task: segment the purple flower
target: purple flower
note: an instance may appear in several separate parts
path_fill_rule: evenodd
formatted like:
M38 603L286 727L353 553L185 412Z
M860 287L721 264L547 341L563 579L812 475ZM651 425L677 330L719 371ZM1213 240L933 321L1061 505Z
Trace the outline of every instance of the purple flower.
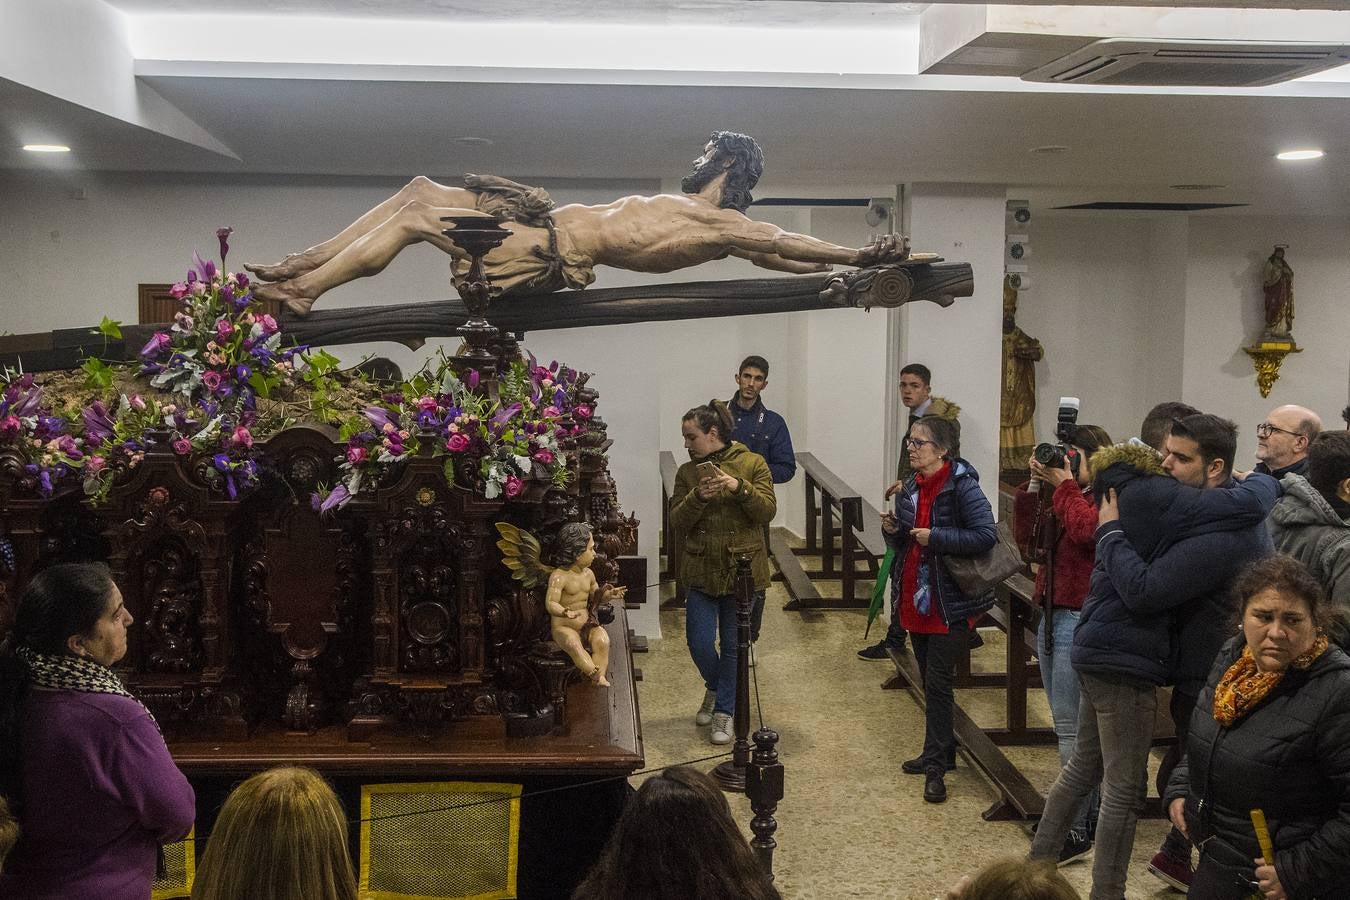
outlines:
M450 434L445 448L451 452L462 452L468 448L470 444L470 439L465 435L461 433Z
M184 437L176 438L172 443L172 448L175 453L181 456L186 456L192 452L192 446L190 440Z
M419 428L434 428L440 424L437 416L434 410L419 410L414 416L414 421Z
M509 420L521 411L521 403L515 403L498 411L491 419L489 423L489 428L497 433L504 429Z
M228 240L234 229L231 227L222 227L217 229L215 233L219 243L220 256L222 267L224 266L226 257L229 249Z
M508 475L505 481L504 488L505 495L509 498L513 498L519 495L523 489L524 485L522 480L518 477L514 475Z
M236 380L243 382L247 382L253 372L247 364L240 363L235 367L234 372Z
M392 424L390 412L384 408L372 406L368 406L362 411L366 418L379 430L383 430L386 425Z
M349 464L354 466L359 465L367 458L368 452L364 447L358 446L349 446L346 452L346 460Z
M189 291L188 283L182 282L177 282L172 285L169 292L171 297L177 300L181 300L188 295Z
M234 287L228 283L221 286L220 295L222 301L233 305L234 297L235 299Z
M167 332L155 332L139 353L142 357L155 356L170 346L173 340Z
M345 485L339 484L333 488L317 507L317 510L321 513L327 512L335 508L339 508L352 498Z
M64 435L58 441L57 445L59 450L66 455L74 459L79 459L83 457L83 453L77 446L73 437L69 435Z
M96 400L82 411L82 416L86 443L93 448L102 444L114 433L115 425L104 404L101 400Z
M236 274L236 280L237 286L240 291L245 291L251 283L246 273L241 272Z
M54 490L50 473L44 469L38 472L37 486L39 494L44 497L50 497Z
M221 387L223 383L223 379L220 373L214 370L208 370L202 374L202 382L208 391L217 392Z
M480 382L480 375L477 369L470 369L467 374L466 378L466 382L471 389L476 389Z
M234 326L228 319L222 318L216 322L216 332L217 340L223 345L234 332Z
M578 418L586 419L591 417L593 413L592 409L589 405L583 404L578 404L573 411Z
M229 472L231 464L229 456L225 453L218 453L212 458L213 465L218 471L225 472Z
M237 488L235 478L232 472L227 472L225 476L226 494L231 501L237 499Z
M193 253L194 268L189 270L189 284L195 280L209 284L215 277L217 271L214 262L207 260L203 260L197 252ZM196 280L191 276L196 273Z

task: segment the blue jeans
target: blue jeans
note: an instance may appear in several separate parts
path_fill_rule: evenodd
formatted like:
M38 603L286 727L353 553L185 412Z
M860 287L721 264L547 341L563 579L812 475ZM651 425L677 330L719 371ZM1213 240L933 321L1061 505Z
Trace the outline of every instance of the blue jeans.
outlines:
M1067 765L1071 757L1076 736L1080 698L1079 679L1071 664L1073 636L1081 616L1081 611L1056 607L1051 614L1053 633L1053 651L1048 656L1045 652L1045 618L1041 620L1037 636L1037 654L1042 682L1051 711L1061 765ZM1100 788L1094 788L1073 823L1071 830L1084 836L1094 835L1100 799Z
M1137 816L1146 794L1148 757L1157 705L1155 687L1149 682L1121 675L1079 673L1081 691L1078 730L1072 756L1051 787L1030 852L1031 859L1057 859L1072 823L1093 788L1101 784L1102 802L1098 821L1090 900L1120 900L1124 897L1127 872L1134 841Z
M735 709L736 674L738 655L736 614L737 600L733 595L711 596L695 588L688 588L686 596L686 637L691 656L708 690L716 692L715 712L733 714Z

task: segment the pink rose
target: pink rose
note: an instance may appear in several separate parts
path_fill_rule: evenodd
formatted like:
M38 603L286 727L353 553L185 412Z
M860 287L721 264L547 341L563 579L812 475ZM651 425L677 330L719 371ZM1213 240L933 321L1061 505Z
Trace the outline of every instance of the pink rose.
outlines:
M354 466L359 465L367 458L368 454L365 448L358 446L349 446L346 452L346 459L348 463Z
M232 323L226 319L221 318L216 324L216 332L217 340L223 343L234 333L234 327Z
M181 300L189 294L189 286L184 282L177 282L172 285L169 292L171 297L177 300Z
M578 404L573 411L578 418L590 418L593 413L592 408L586 404Z
M100 456L92 456L86 462L84 467L85 471L88 475L95 475L102 471L106 466L106 461L104 457Z
M544 408L542 415L546 418L557 418L561 416L561 411L556 405L551 405Z
M519 495L524 487L523 481L518 477L514 475L508 475L505 481L504 490L507 497L513 498Z
M418 409L424 411L433 411L437 408L437 403L434 397L428 396L424 396L418 399L417 404Z
M237 447L248 449L252 447L254 439L249 429L243 426L238 426L233 432L231 438L233 444Z
M533 459L544 465L548 465L553 463L555 459L553 452L547 449L538 449L533 455Z
M0 438L11 439L17 435L21 427L21 422L17 417L11 414L4 417L0 422Z
M146 409L146 401L138 394L131 396L128 401L131 407L139 411L142 411Z
M470 442L469 438L465 435L461 433L453 433L448 439L446 445L446 449L451 452L462 452L468 449Z
M202 374L202 382L208 391L215 392L220 388L223 380L220 373L213 370L208 370Z
M192 446L190 440L184 437L180 437L172 442L172 448L175 453L181 456L186 456L192 452Z
M278 326L274 318L269 314L263 314L258 320L261 325L265 335L269 335L278 331Z

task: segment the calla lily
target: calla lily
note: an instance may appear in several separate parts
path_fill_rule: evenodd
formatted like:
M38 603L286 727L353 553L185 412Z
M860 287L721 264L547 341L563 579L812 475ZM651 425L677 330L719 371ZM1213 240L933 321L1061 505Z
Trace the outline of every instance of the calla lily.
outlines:
M350 499L350 495L347 489L344 485L340 484L333 488L321 502L317 508L320 513L327 512L335 508L339 508L343 505Z
M515 403L498 411L489 421L489 428L495 432L503 430L510 419L520 412L521 408L521 403Z
M101 400L96 400L83 410L82 415L85 438L88 445L93 446L101 445L114 433L115 425L104 404Z
M391 418L389 411L383 408L374 406L368 406L362 411L366 418L379 430L384 430L385 425L392 425Z
M214 262L202 259L199 253L194 252L193 258L194 262L194 267L189 272L190 276L194 271L197 276L197 281L204 282L208 284L214 280L217 270ZM194 280L190 277L189 282Z
M216 237L218 238L220 253L221 265L224 266L226 257L229 249L228 240L234 229L228 226L216 229Z

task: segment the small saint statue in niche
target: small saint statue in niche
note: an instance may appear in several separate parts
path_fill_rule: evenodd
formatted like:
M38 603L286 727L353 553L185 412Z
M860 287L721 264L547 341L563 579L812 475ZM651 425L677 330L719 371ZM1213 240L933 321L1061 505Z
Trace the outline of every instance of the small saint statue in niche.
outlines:
M1265 329L1263 337L1288 340L1291 336L1294 316L1294 300L1292 286L1293 271L1285 258L1286 244L1277 244L1263 266L1262 283L1264 299Z
M584 523L568 523L559 530L557 545L558 558L564 563L553 570L541 564L539 543L530 533L506 523L496 523L502 538L497 544L503 553L503 562L526 587L534 587L542 576L548 577L544 605L550 617L552 638L572 660L578 670L597 686L610 687L607 675L610 641L597 616L597 607L624 598L626 588L599 584L590 566L595 557L595 545L591 526Z
M1005 277L1003 292L1003 317L1000 452L1000 469L1005 472L1022 472L1035 444L1034 417L1036 406L1035 363L1043 358L1044 351L1040 341L1029 336L1016 325L1018 291L1010 275Z

